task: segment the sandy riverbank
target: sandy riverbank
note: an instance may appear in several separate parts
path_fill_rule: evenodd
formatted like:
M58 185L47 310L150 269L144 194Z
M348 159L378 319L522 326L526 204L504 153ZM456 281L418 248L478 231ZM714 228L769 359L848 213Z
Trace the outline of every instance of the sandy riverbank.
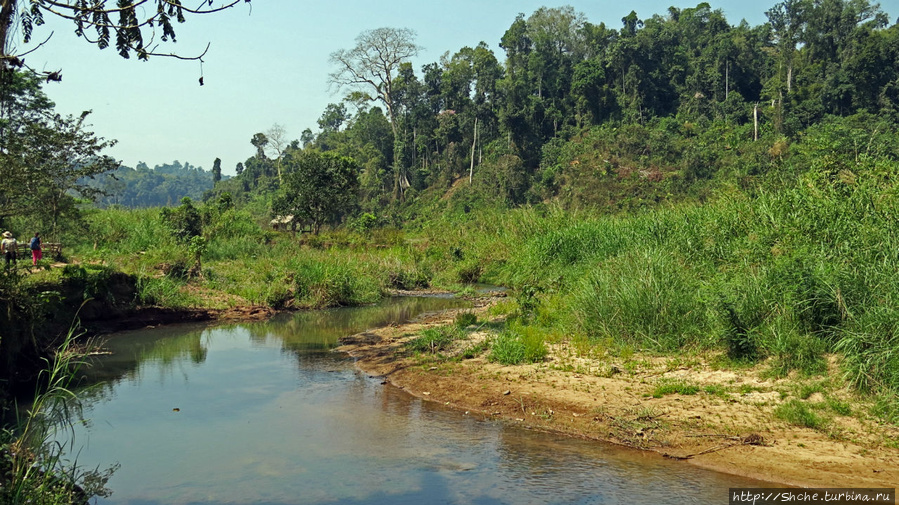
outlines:
M359 368L425 400L443 403L476 415L497 418L531 427L637 448L706 468L787 485L806 487L895 487L899 480L899 428L881 423L868 414L864 401L847 390L827 391L828 399L838 395L841 404L851 407L851 415L828 415L827 427L816 430L792 425L776 418L772 412L778 405L800 399L808 405L824 404L822 394L800 386L825 379L764 379L764 367L736 370L716 369L713 356L698 355L670 357L632 356L625 360L620 357L593 355L571 343L552 344L548 358L543 363L509 366L488 362L486 353L471 359L443 359L406 353L403 345L426 328L451 323L457 310L424 316L413 323L364 332L346 338L338 349L355 357ZM666 394L656 397L660 383L694 384L701 388L694 394ZM483 321L493 300L481 300L474 310ZM491 338L488 332L474 331L463 345L469 347L479 339ZM838 372L832 362L830 375Z

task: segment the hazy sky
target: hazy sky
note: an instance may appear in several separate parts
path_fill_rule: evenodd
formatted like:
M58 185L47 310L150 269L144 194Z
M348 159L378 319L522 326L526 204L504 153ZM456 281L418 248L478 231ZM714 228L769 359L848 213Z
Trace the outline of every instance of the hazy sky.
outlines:
M342 96L328 89L329 55L339 49L352 47L359 32L380 27L410 28L417 33L416 42L424 48L412 64L420 76L421 65L439 60L440 55L485 41L502 63L505 54L497 44L518 13L529 15L542 6L571 5L593 24L603 22L612 29L621 27L621 19L634 9L641 19L665 13L671 4L684 9L699 3L667 0L594 1L578 0L559 4L540 1L444 0L340 0L324 1L292 0L254 0L221 13L191 18L176 27L177 43L164 46L159 50L187 55L200 54L208 42L212 45L203 63L156 57L146 62L121 59L112 47L102 51L74 36L72 24L48 18L48 24L35 30L34 40L42 41L53 31L49 42L25 59L30 67L40 70L62 70L63 82L46 84L45 91L55 101L59 112L72 115L90 109L89 123L98 135L119 141L108 153L132 168L141 160L151 166L177 160L210 170L214 159L220 156L224 173L234 174L234 166L255 152L249 141L254 133L267 130L275 123L284 126L288 139L297 139L306 127L317 132L317 120L328 103L339 102ZM777 1L726 0L710 3L714 9L722 9L732 26L745 19L753 26L766 22L764 12ZM892 24L899 13L899 0L880 1ZM205 85L198 84L202 69Z

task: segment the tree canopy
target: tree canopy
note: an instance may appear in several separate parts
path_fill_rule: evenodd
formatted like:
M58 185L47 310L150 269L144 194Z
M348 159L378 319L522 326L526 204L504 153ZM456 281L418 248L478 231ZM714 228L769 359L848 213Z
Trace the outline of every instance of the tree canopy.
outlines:
M96 189L87 184L87 179L116 168L118 164L115 160L101 153L114 142L98 137L86 128L87 111L78 117L60 115L54 112L52 103L41 90L39 77L32 72L10 72L7 81L0 91L0 106L4 112L0 119L0 166L2 173L0 180L0 220L17 215L28 215L50 230L55 229L60 219L75 213L73 195L90 197L96 194Z
M417 51L411 30L384 28L360 33L353 48L331 54L336 68L329 82L351 92L341 104L329 104L319 121L320 133L304 132L303 146L353 156L365 167L362 183L369 208L400 199L407 187L414 193L442 186L469 174L507 172L484 187L501 180L514 181L515 190L499 191L516 204L545 198L558 182L544 168L547 150L592 128L664 125L662 136L682 127L686 136L722 129L744 131L742 138L799 139L803 131L833 115L844 117L867 111L899 120L899 25L887 26L887 15L870 0L784 0L767 11L767 22L758 26L729 23L722 11L705 2L687 8L671 7L666 12L644 17L633 11L613 25L595 24L571 7L541 8L530 15L518 15L498 42L503 54L497 54L485 43L464 47L416 70L408 60ZM720 153L706 144L683 147L693 152L676 163L689 168L671 170L686 181L713 178L718 168L710 157ZM379 100L391 128L390 151L383 150L384 137L366 140L365 128L371 126L371 110L362 103ZM650 150L650 141L631 137L625 151L645 160L658 156L675 161L672 142Z
M356 163L353 159L331 153L322 153L312 150L305 152L291 152L285 161L284 184L272 207L275 215L294 215L294 222L304 222L311 225L313 233L317 233L323 224L336 222L343 216L353 211L357 203L358 180Z
M398 126L401 103L397 101L397 88L399 73L403 64L418 53L421 48L414 43L415 32L406 28L401 29L385 27L363 32L356 39L356 45L350 50L341 49L331 54L331 61L338 68L330 76L331 83L339 88L353 90L360 94L363 99L379 101L385 106L394 137L394 161L401 147L398 143ZM402 164L394 164L394 198L401 198L403 189L409 184Z

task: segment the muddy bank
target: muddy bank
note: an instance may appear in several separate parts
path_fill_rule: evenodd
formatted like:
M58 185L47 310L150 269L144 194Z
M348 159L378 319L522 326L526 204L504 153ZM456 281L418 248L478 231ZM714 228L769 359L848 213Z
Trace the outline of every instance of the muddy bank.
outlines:
M488 362L485 352L471 359L448 359L407 353L403 346L425 328L451 323L456 311L426 316L410 324L368 331L345 338L338 350L353 355L359 368L427 401L439 402L477 416L500 419L523 426L632 447L710 469L786 485L808 487L894 487L899 480L899 430L866 414L865 402L848 391L836 392L851 408L851 415L833 417L826 427L815 430L790 424L774 416L774 409L800 395L796 379L764 379L763 367L746 370L723 370L711 365L714 356L669 357L635 356L623 361L617 357L590 355L590 351L565 342L551 345L549 357L543 363L508 366ZM672 383L695 384L699 390L686 394L672 393L658 394L660 385ZM491 335L485 332L472 332L462 347L468 348ZM474 309L483 319L491 300L483 300Z
M267 319L277 313L273 308L262 306L239 306L226 309L211 309L193 308L175 309L159 307L138 307L121 310L108 310L100 317L83 320L82 322L90 334L95 335L157 326L161 325L193 322L216 321L250 321Z

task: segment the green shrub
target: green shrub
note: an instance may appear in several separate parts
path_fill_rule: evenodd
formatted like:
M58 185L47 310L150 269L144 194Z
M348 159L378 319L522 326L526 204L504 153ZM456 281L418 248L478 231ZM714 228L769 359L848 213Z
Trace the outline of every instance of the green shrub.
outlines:
M512 323L507 329L499 334L492 342L489 360L508 365L513 365L527 362L534 363L542 361L548 353L544 339L544 334L539 328Z
M434 354L447 349L457 340L462 338L463 334L459 328L454 326L440 326L423 330L420 336L412 340L406 344L406 349L413 352L428 353Z
M463 311L458 313L457 313L454 319L454 323L457 327L462 328L466 328L477 323L478 320L477 315L470 311Z
M824 430L830 425L830 420L815 411L805 402L795 399L791 400L778 406L774 409L774 415L778 418L795 425L809 428L817 430Z

